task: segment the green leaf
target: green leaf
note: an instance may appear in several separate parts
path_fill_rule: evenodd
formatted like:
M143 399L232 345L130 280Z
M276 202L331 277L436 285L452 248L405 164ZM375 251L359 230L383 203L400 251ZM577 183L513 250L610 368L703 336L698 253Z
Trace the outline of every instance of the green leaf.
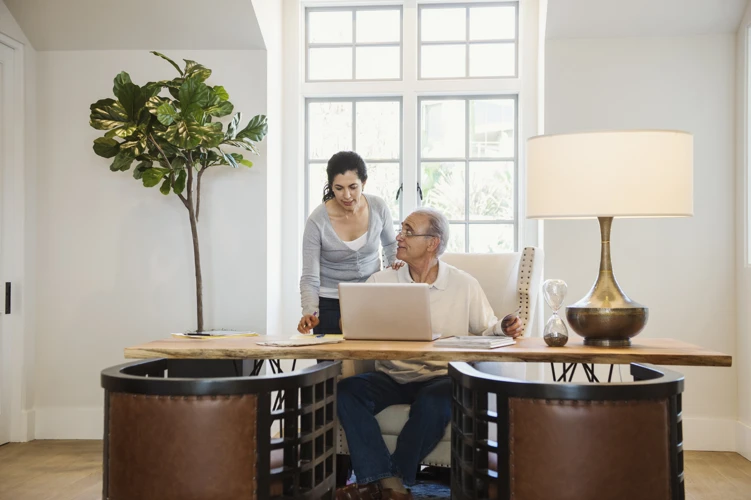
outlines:
M101 137L94 140L94 144L93 149L96 154L104 158L111 158L117 155L120 149L120 144L116 140L109 138Z
M134 158L142 154L146 151L146 142L145 138L139 140L123 142L120 146L121 151L129 151Z
M210 107L205 111L210 115L220 117L228 115L233 111L234 107L232 103L228 101L223 101L218 105Z
M198 78L198 80L202 82L208 79L213 71L196 62L191 60L184 59L186 66L184 73L186 77L192 76Z
M180 86L179 95L180 106L182 110L188 110L193 106L206 107L209 101L209 87L194 77L186 79L184 83Z
M207 148L213 148L219 146L222 142L224 138L224 134L222 129L222 125L219 121L215 123L211 123L203 127L204 131L204 136L202 139L202 145Z
M242 117L242 112L237 112L228 126L227 133L225 137L229 139L235 139L238 127Z
M166 177L160 188L160 192L164 195L168 195L170 193L171 187L171 182L169 177Z
M247 138L254 142L260 142L267 133L268 129L267 124L267 119L265 115L257 115L252 118L244 129L237 134L236 138L241 139Z
M238 163L240 163L250 168L251 166L252 168L253 164L250 160L244 159L243 159Z
M151 168L144 171L142 175L142 179L144 187L153 187L157 185L161 181L163 177L169 173L169 170L164 168Z
M149 82L141 88L143 95L148 99L156 96L160 93L164 86L166 86L167 81L165 80L155 82Z
M97 130L113 130L124 127L135 126L130 121L126 111L123 107L121 103L112 99L102 99L92 104L90 107L91 112L90 117L90 125ZM126 136L131 134L124 134Z
M250 139L244 139L242 140L224 140L221 144L242 148L255 154L260 154L257 148L254 144Z
M175 122L179 118L179 114L172 105L171 103L167 102L163 102L157 109L156 115L159 122L164 125L168 126Z
M140 180L142 177L144 172L152 167L153 163L152 161L142 161L138 163L134 170L133 175L134 178Z
M180 194L184 191L186 184L186 179L187 175L184 169L179 172L176 180L174 184L173 189L176 194Z
M115 157L113 162L110 166L110 170L114 172L119 171L125 171L129 169L131 165L135 158L132 152L128 150L120 150Z
M222 101L226 101L229 99L229 95L225 88L222 86L214 86L212 89L213 93Z
M229 154L221 152L223 153L224 158L227 162L230 165L234 168L239 168L239 166L235 158L235 154ZM241 155L236 155L239 156Z
M121 103L127 115L131 121L136 121L138 113L145 103L148 97L142 94L140 87L132 83L129 75L125 72L121 72L115 77L114 82L113 92Z
M155 51L151 51L151 53L166 60L183 76L183 72L177 64L171 59L164 55L160 53Z

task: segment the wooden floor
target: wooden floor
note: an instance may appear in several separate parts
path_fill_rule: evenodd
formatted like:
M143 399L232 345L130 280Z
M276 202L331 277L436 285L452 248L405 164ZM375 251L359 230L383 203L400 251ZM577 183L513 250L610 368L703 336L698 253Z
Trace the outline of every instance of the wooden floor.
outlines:
M29 443L12 443L0 447L0 500L101 500L101 470L102 448L101 441L34 441ZM712 452L686 452L686 500L751 500L751 463L736 453Z

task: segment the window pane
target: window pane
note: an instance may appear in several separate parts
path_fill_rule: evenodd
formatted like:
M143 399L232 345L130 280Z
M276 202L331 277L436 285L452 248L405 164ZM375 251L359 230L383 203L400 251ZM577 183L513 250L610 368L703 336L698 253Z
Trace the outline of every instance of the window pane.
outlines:
M514 245L514 225L510 224L470 224L469 235L469 253L492 253L509 252L513 251Z
M378 43L399 42L401 39L401 14L400 10L365 10L356 12L356 41L359 43Z
M450 224L450 232L449 241L446 252L451 253L466 253L465 244L466 239L465 232L465 224Z
M368 178L365 190L366 194L374 194L384 199L390 211L393 220L400 221L401 217L399 209L399 203L396 199L396 195L400 185L400 165L397 163L377 163L367 165Z
M423 163L421 167L422 175L421 187L423 194L423 205L432 207L441 211L449 220L463 220L465 216L466 187L465 182L465 162L455 162L453 163Z
M474 77L490 77L511 76L515 76L515 44L511 43L493 44L495 43L484 43L480 44L470 44L470 59L469 76Z
M356 47L356 78L361 80L390 79L399 79L401 76L400 71L401 67L400 52L400 47Z
M313 11L308 13L308 29L309 43L352 43L352 11Z
M420 11L421 18L420 29L422 41L466 41L466 8L422 8Z
M421 51L421 67L420 78L447 78L466 77L466 45L432 45L422 46Z
M352 47L345 47L343 48L312 48L309 50L308 69L308 76L309 80L347 80L353 78L352 57Z
M516 32L516 24L515 7L474 7L470 8L470 40L483 40L514 39Z
M335 152L352 150L352 102L310 102L308 106L308 137L309 159L328 160Z
M481 157L500 157L509 158L514 157L514 148L515 102L510 99L479 99L470 101L470 156L474 158Z
M421 105L421 158L465 158L465 100L422 100Z
M326 163L315 163L309 166L308 202L308 216L322 201L324 187L327 183L326 170Z
M469 207L471 220L513 220L514 214L514 162L471 162L469 168L470 187L470 200Z
M356 140L355 149L364 159L400 159L400 133L401 129L400 110L400 103L392 101L368 101L356 103Z

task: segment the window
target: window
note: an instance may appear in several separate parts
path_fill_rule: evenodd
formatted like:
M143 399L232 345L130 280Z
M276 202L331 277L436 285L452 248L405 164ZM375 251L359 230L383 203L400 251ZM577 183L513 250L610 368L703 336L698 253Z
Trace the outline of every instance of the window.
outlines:
M371 8L310 8L306 10L307 38L307 81L384 80L397 80L402 78L401 44L402 28L402 9L397 7Z
M326 180L325 169L329 157L340 150L356 150L367 163L369 178L364 192L378 195L388 203L395 225L419 205L440 209L450 220L451 230L448 252L508 252L519 248L519 140L533 134L519 133L521 77L519 55L519 1L496 2L442 3L438 1L422 4L416 0L403 0L399 6L378 6L306 7L304 45L306 55L301 90L304 98L305 136L305 218L320 203Z
M470 4L458 6L426 5L419 6L420 78L466 78L489 77L514 77L517 73L517 4Z
M366 193L376 194L386 201L393 217L400 221L401 213L397 196L401 181L401 128L402 102L400 98L362 98L352 99L340 98L336 99L308 99L306 104L307 126L307 189L306 214L310 213L321 201L327 180L326 167L328 159L336 152L346 150L357 151L367 164L368 174Z
M516 173L516 100L512 97L455 97L437 98L432 96L420 99L420 146L419 151L422 204L441 210L451 222L451 237L447 251L480 253L514 251L514 224L516 213L514 190Z

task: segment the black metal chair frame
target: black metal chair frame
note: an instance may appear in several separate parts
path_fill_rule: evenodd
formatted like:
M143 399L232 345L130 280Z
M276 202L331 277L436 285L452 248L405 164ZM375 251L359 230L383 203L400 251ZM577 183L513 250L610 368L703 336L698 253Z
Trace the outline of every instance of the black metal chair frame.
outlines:
M258 398L257 433L258 450L257 479L259 498L263 498L273 481L281 480L284 485L282 499L306 499L335 498L336 448L336 381L341 372L341 361L328 361L291 373L261 376L218 378L168 378L167 359L134 362L105 369L101 374L101 384L105 391L105 411L103 491L106 499L109 485L109 392L151 395L200 396L256 394ZM270 451L284 449L284 466L270 470ZM272 392L284 393L283 408L272 409ZM280 437L271 439L270 430L275 421L280 421Z
M500 473L488 469L488 453L495 453L497 457L498 471L509 471L509 449L508 440L499 438L497 442L488 439L488 423L496 423L499 437L509 432L509 408L508 399L513 397L537 399L564 400L587 400L591 401L667 399L669 418L669 453L672 500L681 500L685 499L682 418L682 396L684 381L682 374L650 365L632 363L630 367L634 382L599 384L545 383L513 380L481 372L465 362L451 362L449 366L449 373L453 380L452 443L452 500L475 500L488 498L488 487L491 481L498 486L498 500L510 500L510 479L507 473ZM488 394L496 394L496 412L488 409Z

